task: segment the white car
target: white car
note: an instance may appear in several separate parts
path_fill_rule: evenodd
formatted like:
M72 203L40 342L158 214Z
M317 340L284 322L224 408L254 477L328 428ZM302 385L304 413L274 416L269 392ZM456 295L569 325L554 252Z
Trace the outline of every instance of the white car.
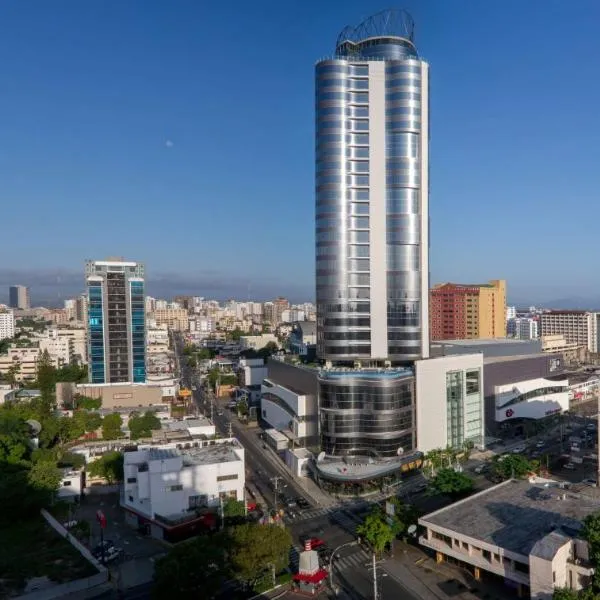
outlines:
M536 443L536 448L543 448L545 446L545 442L541 440Z
M574 464L569 462L570 463L566 463L563 468L567 470L575 470L575 468L576 468Z
M513 454L518 454L523 453L526 449L526 447L524 446L518 446L512 449L512 451Z

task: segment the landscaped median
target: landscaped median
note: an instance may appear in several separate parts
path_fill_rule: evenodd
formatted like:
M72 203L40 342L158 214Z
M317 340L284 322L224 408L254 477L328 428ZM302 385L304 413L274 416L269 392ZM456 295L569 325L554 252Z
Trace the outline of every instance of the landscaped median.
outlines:
M87 549L76 540L45 510L35 518L25 521L16 522L10 526L3 526L0 530L0 598L20 595L31 600L49 600L62 597L67 594L101 585L108 580L108 571L93 558Z

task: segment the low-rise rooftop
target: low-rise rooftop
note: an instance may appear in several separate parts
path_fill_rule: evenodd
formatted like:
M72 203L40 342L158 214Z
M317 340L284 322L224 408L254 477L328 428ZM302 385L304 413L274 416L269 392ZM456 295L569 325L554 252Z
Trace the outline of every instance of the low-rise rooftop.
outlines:
M241 447L235 439L227 442L219 443L201 448L197 448L182 450L175 448L151 448L148 450L149 456L149 460L165 460L171 458L182 457L184 467L190 466L215 464L219 463L240 461L239 456L234 452L234 448L239 448Z
M422 524L441 527L461 535L467 536L524 556L528 556L536 544L553 531L573 538L581 528L582 522L588 515L600 511L600 496L590 488L589 493L579 493L561 488L552 483L540 484L522 480L509 480L423 517L418 521Z

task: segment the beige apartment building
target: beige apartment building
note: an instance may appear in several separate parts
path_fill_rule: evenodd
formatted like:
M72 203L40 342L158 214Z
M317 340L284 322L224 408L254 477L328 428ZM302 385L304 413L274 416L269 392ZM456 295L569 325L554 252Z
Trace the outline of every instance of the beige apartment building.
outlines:
M158 327L165 325L171 330L180 331L188 331L188 310L181 308L164 308L162 309L156 309L153 313L153 317Z
M598 335L599 332L598 321L600 317L600 313L581 310L552 310L542 313L540 320L540 335L544 338L550 336L563 335L567 344L586 347L589 352L596 353L599 351Z
M430 292L430 328L432 340L473 339L479 339L502 338L506 337L506 280L492 280L485 284L466 284L444 283L435 285Z

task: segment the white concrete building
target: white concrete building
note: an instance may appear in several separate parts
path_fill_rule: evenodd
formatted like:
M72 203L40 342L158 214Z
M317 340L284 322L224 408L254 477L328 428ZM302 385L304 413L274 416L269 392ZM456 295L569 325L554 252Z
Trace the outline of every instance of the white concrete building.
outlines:
M466 442L471 442L477 446L483 446L485 429L484 418L484 408L483 353L452 355L415 361L416 395L417 447L423 453L433 449L450 447L459 448Z
M262 358L254 359L248 359L242 358L239 362L239 370L241 377L240 385L247 386L261 385L263 381L267 376L268 370Z
M76 360L82 364L87 364L87 333L86 329L82 327L78 328L73 327L63 328L62 327L57 330L57 335L59 338L68 340L69 344L69 348L70 360Z
M515 383L494 386L494 391L496 415L496 422L501 422L512 419L541 419L550 415L561 413L569 409L569 382L567 378L557 379L536 378Z
M39 344L40 352L47 351L53 362L58 366L68 365L73 357L72 346L69 339L63 336L58 336L58 329L50 329L45 332L43 336L39 338Z
M160 538L160 529L194 514L197 509L204 507L217 507L229 497L244 501L245 473L244 449L235 438L216 440L214 445L188 450L179 450L172 444L160 446L139 446L137 451L124 452L124 489L122 505L127 512L127 521L137 526L139 516L153 524L152 534Z
M169 341L169 336L168 327L163 325L159 327L148 327L146 331L146 342L148 345L157 344L168 345Z
M506 320L508 321L512 319L515 319L517 315L516 308L515 306L507 306L506 309Z
M317 400L316 395L303 393L298 390L290 389L265 377L262 383L261 392L261 417L277 431L283 431L301 446L305 444L305 440L318 434Z
M600 501L597 494L580 494L562 489L558 482L533 479L529 481L508 480L420 518L419 523L425 530L419 541L421 545L435 551L437 563L449 560L469 570L477 580L503 581L514 589L514 597L536 600L551 600L555 588L564 587L580 591L589 585L594 569L590 560L588 544L581 537L582 522L587 516L600 511Z
M7 308L0 308L0 340L9 339L14 338L15 334L15 322L14 311Z
M83 490L83 470L62 469L62 478L57 491L57 495L58 499L70 502L77 502L81 497Z
M510 337L514 337L517 339L522 339L527 340L539 338L538 321L535 319L527 317L517 317L507 320L507 335Z
M253 349L258 350L265 347L269 342L273 342L279 346L277 337L273 334L260 334L262 335L248 336L240 336L240 342L242 349Z

